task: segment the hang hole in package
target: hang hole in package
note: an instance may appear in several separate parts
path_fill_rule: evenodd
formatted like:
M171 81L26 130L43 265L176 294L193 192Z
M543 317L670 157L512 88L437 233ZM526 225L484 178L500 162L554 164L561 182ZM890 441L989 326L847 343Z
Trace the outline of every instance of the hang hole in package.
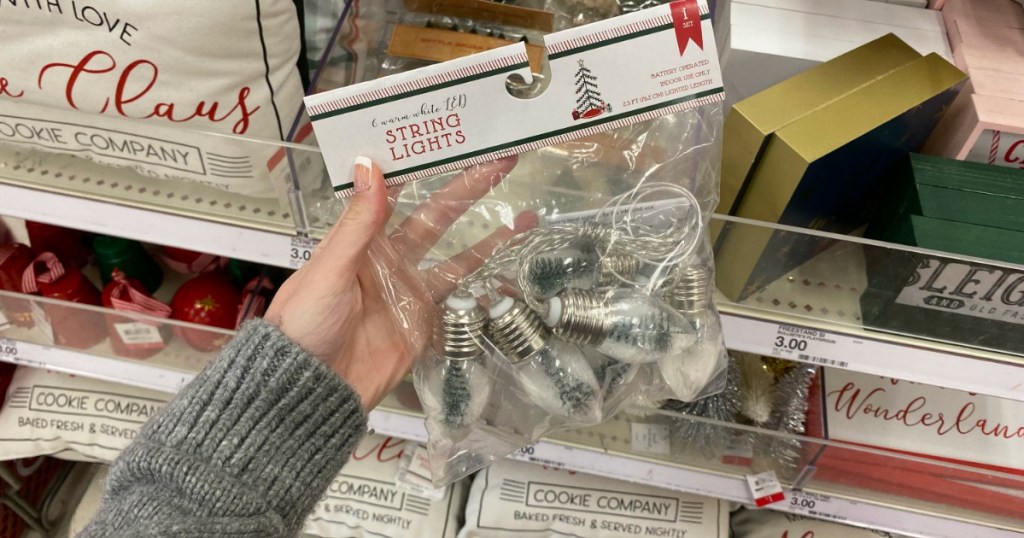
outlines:
M547 86L525 98L508 89L535 82L522 42L305 98L337 197L346 202L353 195L352 166L358 155L372 158L383 171L395 213L369 251L377 285L388 299L394 331L373 337L384 348L415 350L414 382L425 413L434 483L441 485L459 479L557 429L597 424L632 402L668 399L692 401L722 390L726 361L719 317L712 301L714 268L706 226L718 199L724 91L707 4L702 0L684 0L545 36Z

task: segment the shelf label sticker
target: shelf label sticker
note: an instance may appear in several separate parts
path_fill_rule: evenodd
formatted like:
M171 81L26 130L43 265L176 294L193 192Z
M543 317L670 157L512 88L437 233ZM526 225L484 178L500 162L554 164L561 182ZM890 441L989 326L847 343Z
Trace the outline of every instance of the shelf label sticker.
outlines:
M842 346L838 340L843 338L821 330L809 328L779 324L770 342L772 356L827 366L846 368L850 365L847 361L836 359L837 355L842 354Z
M859 362L863 362L863 358L873 356L869 352L872 342L849 336L813 328L777 323L772 323L739 316L723 316L723 323L727 333L726 338L731 348L748 352L823 366L848 369Z
M785 495L774 471L768 471L758 474L749 474L745 477L756 506L761 507L785 500Z
M536 445L530 445L521 448L510 455L509 458L520 461L532 463L555 469L562 469L566 466L564 462L543 458L538 456L539 452ZM566 451L571 451L571 448L565 447Z
M631 435L631 446L634 451L652 454L665 455L670 454L670 431L668 425L658 424L630 423Z
M0 339L0 357L13 361L18 357L18 342L14 340Z
M122 342L132 347L154 349L161 348L165 345L158 327L140 322L126 322L124 323L115 323L114 327Z
M0 330L4 330L10 327L11 324L2 311L0 311Z
M30 301L30 306L31 316L35 326L44 336L46 340L46 343L52 345L54 342L54 338L53 327L48 316L41 305L35 301Z
M300 268L311 259L313 253L316 247L319 243L319 240L301 237L293 237L289 246L287 255L289 267L296 269Z
M845 521L845 517L834 514L832 498L827 495L794 490L790 492L788 504L786 502L787 511L818 518L824 518L837 521Z
M438 488L433 487L428 450L423 445L417 445L414 451L404 451L403 458L398 470L395 482L399 489L436 501L442 500L445 496L447 491L446 487Z
M709 10L706 0L689 0L653 7L543 36L548 68L547 85L528 98L512 95L506 86L509 75L518 75L527 85L534 82L527 45L522 42L305 97L305 101L336 195L347 198L353 191L351 168L356 156L368 156L380 166L388 187L561 143L724 100L724 89Z

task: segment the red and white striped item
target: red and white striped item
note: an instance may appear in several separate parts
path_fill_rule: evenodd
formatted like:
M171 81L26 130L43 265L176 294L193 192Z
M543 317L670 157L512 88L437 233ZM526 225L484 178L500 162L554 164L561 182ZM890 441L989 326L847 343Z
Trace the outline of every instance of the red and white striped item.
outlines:
M22 278L22 291L27 294L38 293L38 283L53 283L65 274L65 270L63 265L54 253L46 252L41 254L26 268ZM38 263L45 263L47 268L46 272L39 274L35 273Z
M130 285L127 277L121 270L114 270L112 274L114 285L111 291L110 298L111 304L115 310L133 312L160 318L168 318L171 313L171 307L151 297ZM155 323L139 320L140 322L155 325Z
M268 277L264 276L256 277L249 281L243 289L243 299L236 323L236 328L246 321L261 316L266 311L267 305L267 296L264 292L274 289L274 285Z

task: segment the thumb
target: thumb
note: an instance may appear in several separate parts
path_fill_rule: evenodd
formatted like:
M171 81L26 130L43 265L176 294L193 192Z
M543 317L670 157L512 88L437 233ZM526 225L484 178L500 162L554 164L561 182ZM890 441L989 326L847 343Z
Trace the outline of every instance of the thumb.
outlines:
M355 159L353 174L354 193L342 215L334 225L321 245L322 257L334 265L350 262L364 253L387 219L390 212L383 175L379 167L368 158L360 156Z

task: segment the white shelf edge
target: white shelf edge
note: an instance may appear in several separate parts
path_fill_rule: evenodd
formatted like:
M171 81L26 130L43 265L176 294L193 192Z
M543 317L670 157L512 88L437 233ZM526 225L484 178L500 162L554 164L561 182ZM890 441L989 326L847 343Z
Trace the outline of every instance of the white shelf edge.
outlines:
M0 215L32 220L96 233L112 235L147 242L198 251L270 265L289 267L288 258L291 246L292 235L259 230L249 227L232 225L118 204L0 183Z
M735 350L800 360L797 356L779 355L772 345L780 324L825 331L845 342L814 355L827 360L807 361L819 364L842 361L848 363L844 369L875 375L891 377L1024 402L1024 365L988 359L997 354L980 352L976 355L946 350L940 345L924 341L902 340L834 326L823 327L809 320L777 321L771 312L754 314L723 312L722 317L727 347ZM40 221L161 244L202 251L280 267L297 267L297 262L290 260L293 236L165 213L0 183L0 214ZM167 382L153 380L165 375L161 368L100 366L102 362L95 359L96 374L81 370L75 373L108 379L115 375L117 381L142 386L168 388ZM307 242L303 248L311 251L313 243Z
M517 454L517 459L539 464L557 465L571 470L744 503L750 501L747 485L742 478L662 463L547 441L542 441L534 445L533 455ZM175 393L195 375L137 361L125 361L54 347L20 341L6 340L14 343L17 350L16 356L0 355L0 361L33 367L43 368L147 388L167 393ZM935 537L1020 538L1021 534L1001 529L890 507L847 500L833 497L829 505L829 514L845 519L846 523L911 535ZM379 409L370 413L369 424L376 432L425 443L427 435L422 418ZM773 509L801 513L780 502Z
M922 347L908 343L898 343L885 340L882 333L875 337L853 329L846 331L832 327L825 328L771 320L730 313L721 313L726 344L729 349L768 356L776 356L804 362L954 389L1024 402L1024 366ZM803 360L795 353L780 353L773 343L781 326L804 328L822 332L838 343L822 346L827 349L818 356L819 360ZM839 361L846 362L845 366L834 364Z
M908 345L903 345L858 334L846 335L831 329L828 334L833 337L845 337L856 341L856 355L844 369L1024 402L1024 367L1015 364L991 361ZM0 354L0 360L50 369L172 393L192 378L194 374L141 361L119 359L16 340L19 350L19 357L6 357ZM794 325L723 312L722 320L727 346L734 350L765 355L773 355L772 337L781 325ZM821 362L805 361L816 365Z
M542 440L533 446L533 455L515 454L514 459L544 465L554 465L569 470L742 503L750 503L752 499L745 478L688 468ZM914 536L941 538L960 538L967 535L976 538L1021 538L1021 533L898 508L854 501L830 496L826 511L833 521ZM384 410L376 410L370 413L370 426L378 433L423 442L427 436L422 418ZM805 513L780 501L770 509L798 514ZM793 492L786 490L787 500Z
M13 342L16 348L16 355L0 353L0 361L26 366L46 369L144 388L172 394L176 392L193 378L195 374L146 363L142 361L116 359L67 349L0 337L0 341Z

